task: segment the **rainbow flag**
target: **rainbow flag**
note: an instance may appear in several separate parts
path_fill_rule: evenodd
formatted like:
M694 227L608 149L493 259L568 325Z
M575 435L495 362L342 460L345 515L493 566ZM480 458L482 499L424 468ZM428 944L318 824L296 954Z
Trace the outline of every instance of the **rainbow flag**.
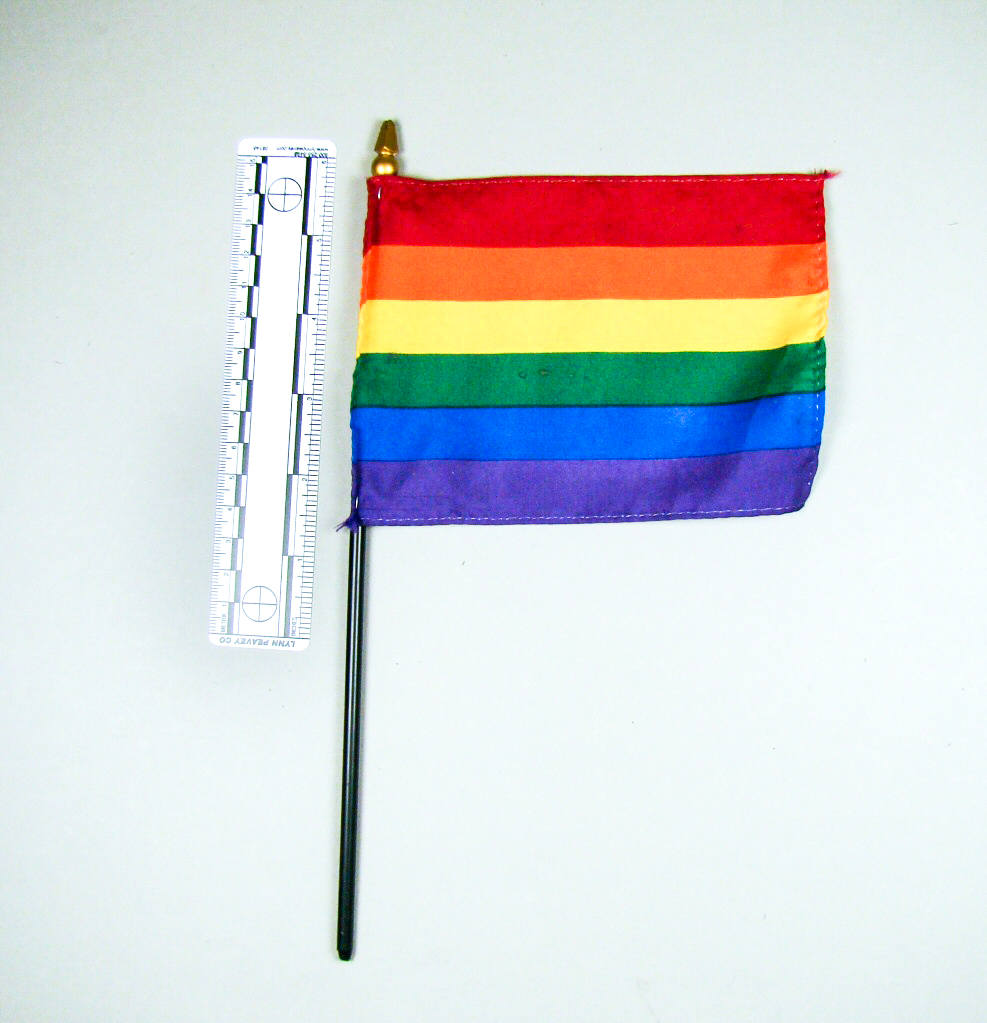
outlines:
M391 177L370 178L358 344L352 399L354 524L578 522L773 514L800 509L813 483L823 422L827 283L823 190L826 173L798 175L566 178L534 177L444 181Z

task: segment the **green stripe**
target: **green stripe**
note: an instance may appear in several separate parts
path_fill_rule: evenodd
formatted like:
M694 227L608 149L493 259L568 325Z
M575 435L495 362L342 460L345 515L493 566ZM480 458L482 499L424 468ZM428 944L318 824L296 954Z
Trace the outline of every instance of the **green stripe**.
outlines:
M432 355L364 354L357 359L351 406L406 408L451 407L711 405L747 401L766 396L820 391L824 388L825 346L823 341L763 351L680 353L593 353L474 355Z

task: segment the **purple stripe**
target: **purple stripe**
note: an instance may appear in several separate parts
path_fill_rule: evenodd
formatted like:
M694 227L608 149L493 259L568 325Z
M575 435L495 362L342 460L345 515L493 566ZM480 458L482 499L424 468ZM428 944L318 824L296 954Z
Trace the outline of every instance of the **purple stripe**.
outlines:
M476 461L447 460L355 462L353 469L359 521L366 525L410 525L452 523L506 523L613 521L779 514L800 509L809 493L817 464L818 446L663 460L558 460Z

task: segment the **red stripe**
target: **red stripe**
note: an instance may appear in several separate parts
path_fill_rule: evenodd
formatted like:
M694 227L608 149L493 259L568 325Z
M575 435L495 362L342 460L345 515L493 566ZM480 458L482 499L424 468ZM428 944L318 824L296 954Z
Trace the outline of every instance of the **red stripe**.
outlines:
M512 247L539 246L694 246L810 244L824 241L823 183L828 174L798 175L565 178L532 177L446 181L430 181L401 177L375 177L368 180L369 204L364 251L373 245Z

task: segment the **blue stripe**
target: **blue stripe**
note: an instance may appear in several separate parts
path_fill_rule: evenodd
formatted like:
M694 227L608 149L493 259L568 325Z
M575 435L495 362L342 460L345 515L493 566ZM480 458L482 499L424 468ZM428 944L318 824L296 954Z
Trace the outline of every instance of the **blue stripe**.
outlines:
M729 405L704 406L441 408L359 408L352 410L353 458L359 461L398 461L428 459L500 460L656 459L725 454L743 451L811 447L820 443L825 393L814 394L794 394Z

